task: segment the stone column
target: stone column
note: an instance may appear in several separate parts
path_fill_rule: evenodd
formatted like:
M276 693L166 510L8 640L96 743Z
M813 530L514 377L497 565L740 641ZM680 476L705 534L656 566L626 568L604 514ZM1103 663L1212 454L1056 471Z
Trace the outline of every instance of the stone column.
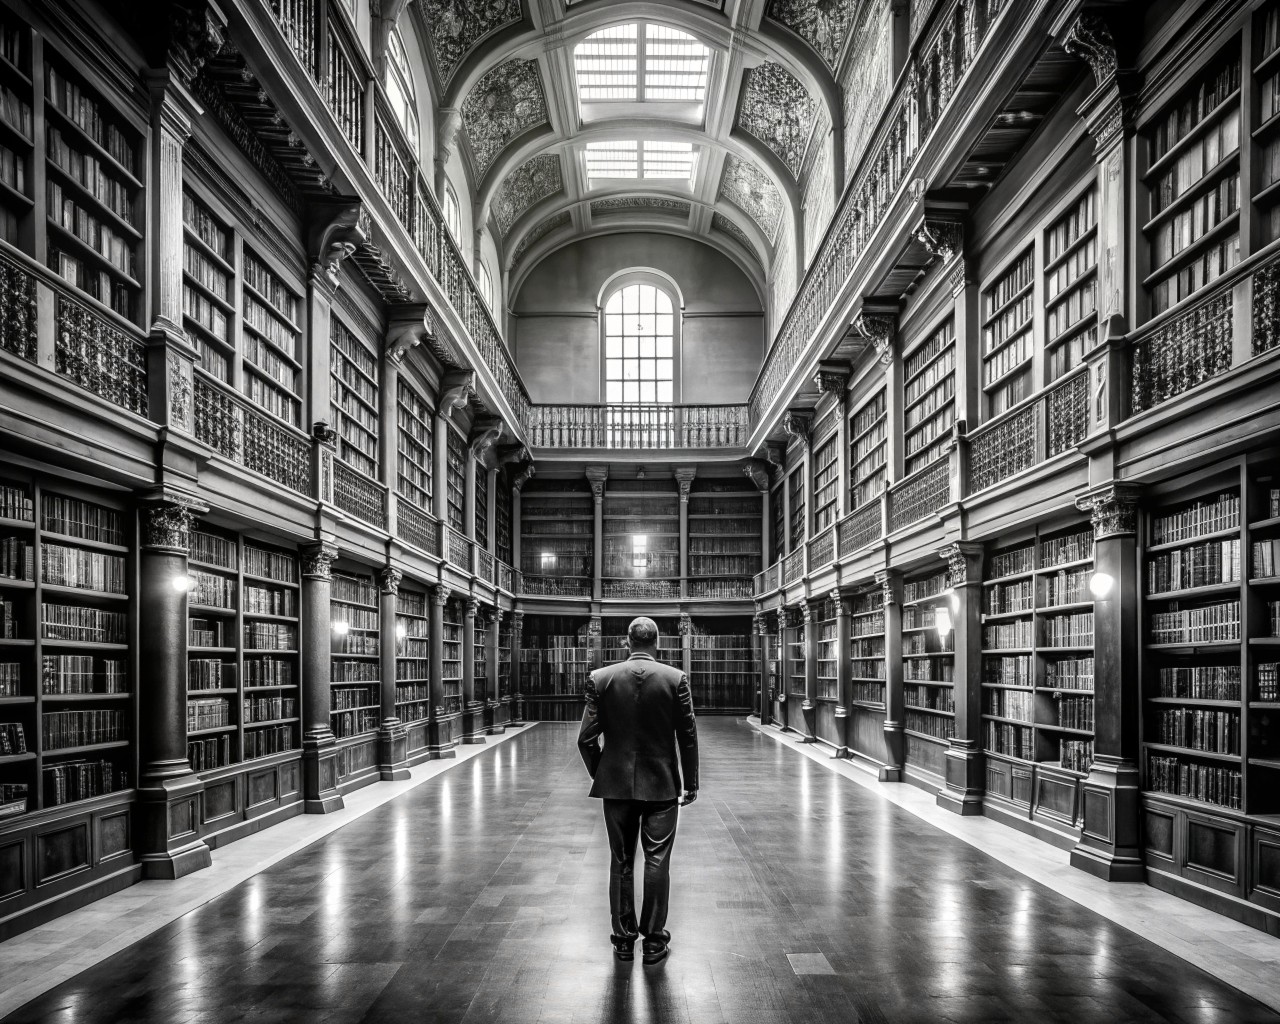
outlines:
M691 617L686 613L681 613L678 622L678 631L681 638L681 661L679 667L687 676L691 671L691 648L692 626Z
M768 725L771 719L768 628L768 615L758 610L753 617L753 630L758 661L757 677L758 693L756 710L762 725Z
M402 572L388 565L379 572L379 618L380 636L381 720L378 732L379 775L382 780L397 781L409 778L407 730L400 718L396 706L397 689L396 670L398 637L396 630L396 605Z
M1077 498L1077 507L1090 512L1095 539L1094 570L1100 584L1104 574L1111 579L1109 588L1097 587L1094 594L1094 633L1095 723L1094 758L1083 786L1083 825L1081 841L1072 851L1071 865L1110 881L1142 881L1146 877L1141 852L1139 741L1141 706L1139 659L1140 633L1137 534L1138 491L1132 487L1114 483L1097 487Z
M331 728L330 710L332 636L331 629L331 568L339 550L332 544L321 542L302 549L302 570L300 647L303 723L303 784L304 808L307 813L326 813L344 807L343 800L337 789L337 756L336 741Z
M503 610L495 608L492 614L488 639L487 674L487 733L494 735L505 734L506 718L503 712L504 704L500 698L499 687L499 654L501 627L503 616Z
M805 633L804 651L805 655L805 695L801 708L806 732L802 742L810 743L816 742L816 707L818 655L818 626L821 616L821 599L808 598L802 601L800 608L803 620Z
M608 474L607 466L591 466L586 469L585 474L591 486L594 502L592 599L597 602L602 599L603 544L603 505L604 487Z
M452 595L451 589L438 585L433 592L430 605L429 638L430 660L429 673L432 716L429 728L429 750L433 758L456 757L454 749L457 743L455 726L458 719L454 715L446 713L443 675L444 631L444 611Z
M947 560L954 596L951 609L954 635L954 671L955 733L946 752L945 787L938 793L937 802L939 806L963 815L980 815L985 787L985 763L982 738L981 591L983 549L981 544L961 542L950 544L939 553Z
M475 619L480 610L478 601L474 598L468 598L465 603L462 630L463 680L463 717L461 741L465 744L484 744L483 700L477 699L475 672Z
M697 470L692 467L684 467L675 470L674 475L677 482L679 494L679 597L683 600L689 597L689 559L688 555L689 541L689 533L688 510L691 485Z
M901 626L902 618L902 577L897 571L883 570L876 573L876 582L882 588L885 642L885 709L884 736L886 752L886 762L879 772L880 781L902 782L905 759L905 739L904 728L905 712Z
M510 640L512 661L511 666L511 721L515 724L522 724L524 720L523 673L523 664L520 656L522 648L524 612L513 612L512 617L512 627Z
M844 596L837 587L831 591L830 599L835 603L837 611L837 700L835 716L839 739L836 757L849 757L849 731L852 711L851 650L851 598Z
M593 669L599 669L602 665L602 619L597 615L590 618L588 626L588 645L590 649Z
M204 783L191 769L187 755L187 593L189 530L193 516L208 510L189 496L168 492L146 498L140 510L142 541L139 557L139 646L139 706L138 853L144 877L174 879L211 864L211 851L200 836Z

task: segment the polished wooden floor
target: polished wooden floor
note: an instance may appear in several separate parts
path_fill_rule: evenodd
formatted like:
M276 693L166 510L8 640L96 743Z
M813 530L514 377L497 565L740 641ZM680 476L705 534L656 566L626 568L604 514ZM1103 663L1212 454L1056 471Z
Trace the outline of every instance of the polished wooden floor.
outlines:
M673 861L672 958L659 967L614 963L608 942L607 847L598 802L589 800L571 725L540 725L390 802L21 1008L6 1021L165 1024L251 1022L622 1022L894 1024L911 1021L1230 1024L1280 1020L1274 1012L1137 935L1026 878L760 733L732 720L702 719L703 796L682 815Z

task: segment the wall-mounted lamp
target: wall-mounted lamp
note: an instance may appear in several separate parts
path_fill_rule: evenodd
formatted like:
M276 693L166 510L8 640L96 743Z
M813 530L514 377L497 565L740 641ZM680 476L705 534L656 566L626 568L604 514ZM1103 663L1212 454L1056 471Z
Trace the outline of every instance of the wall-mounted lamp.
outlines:
M190 575L180 574L172 578L171 583L175 591L179 593L187 593L195 589L196 581Z
M1096 571L1089 578L1089 589L1095 599L1103 599L1109 595L1114 585L1114 578L1106 572Z
M349 623L342 621L334 621L332 624L332 630L335 636L346 636L348 633L350 628Z
M397 639L404 639L407 635L407 626L403 623L398 623L395 630Z

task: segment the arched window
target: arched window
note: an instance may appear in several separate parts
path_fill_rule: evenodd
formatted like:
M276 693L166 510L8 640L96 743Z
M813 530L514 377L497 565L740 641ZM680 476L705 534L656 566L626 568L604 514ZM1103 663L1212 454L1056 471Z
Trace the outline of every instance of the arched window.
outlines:
M478 267L477 283L482 299L492 312L493 309L493 293L492 278L485 264L479 262Z
M671 404L677 400L676 373L678 324L671 295L651 279L634 279L613 290L604 305L604 400L610 404Z
M446 181L444 190L443 205L443 215L446 227L454 240L460 244L461 232L461 221L459 204L455 193L451 185Z
M410 67L403 41L398 30L393 30L389 37L385 84L388 99L393 111L403 128L414 153L418 151L419 128L414 86Z

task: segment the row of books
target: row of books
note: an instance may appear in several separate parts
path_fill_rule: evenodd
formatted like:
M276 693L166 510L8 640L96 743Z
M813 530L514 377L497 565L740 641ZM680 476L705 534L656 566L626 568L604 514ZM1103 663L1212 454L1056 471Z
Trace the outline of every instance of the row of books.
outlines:
M214 648L231 646L231 632L234 628L233 622L219 618L207 618L191 617L188 623L188 645L193 648Z
M378 630L380 624L379 611L373 608L353 607L341 605L332 609L332 618L335 623L344 623L349 629L364 630Z
M1098 279L1092 272L1097 262L1096 239L1092 239L1072 256L1048 278L1046 285L1050 288L1068 279L1076 285L1054 305L1047 308L1045 323L1046 340L1051 344L1087 317L1096 331L1096 314L1098 302ZM1089 274L1088 279L1081 281L1077 277L1081 274Z
M689 557L689 576L694 577L723 576L751 576L760 570L760 555L720 555L691 553Z
M1062 739L1060 743L1060 751L1059 764L1065 769L1083 774L1088 773L1094 757L1094 740L1074 739Z
M1203 499L1178 512L1153 518L1151 526L1151 543L1158 544L1194 539L1202 535L1238 528L1240 524L1240 497L1227 491L1212 499Z
M1094 186L1089 188L1077 203L1045 233L1045 243L1044 254L1046 263L1052 263L1058 259L1087 232L1097 224L1097 188Z
M1205 665L1201 666L1175 666L1161 667L1157 674L1157 696L1164 697L1198 699L1239 700L1241 695L1241 671L1239 665Z
M226 230L188 190L183 190L183 224L222 259L230 263L231 257L228 244L229 235Z
M860 679L885 679L887 675L885 663L882 657L877 659L851 659L851 676Z
M44 748L50 750L119 741L126 738L126 717L124 712L111 710L75 710L67 711L45 712L42 716L42 736Z
M949 656L908 661L903 664L903 680L914 681L954 682L954 668L953 661Z
M919 580L908 581L904 586L903 598L904 602L912 602L941 594L946 586L946 578L944 574L939 574Z
M1031 657L1027 655L1012 656L993 657L987 656L983 658L983 683L989 685L1032 686L1035 680Z
M1040 545L1041 551L1041 568L1050 568L1060 565L1092 558L1094 551L1094 534L1090 527L1069 535L1042 540Z
M1268 663L1260 663L1255 666L1255 675L1257 686L1257 700L1272 702L1280 700L1280 664L1273 662Z
M1092 612L1081 612L1047 617L1042 620L1044 645L1048 647L1087 647L1093 644L1094 617Z
M1091 574L1090 570L1060 571L1046 576L1046 607L1091 600L1089 589L1089 581Z
M24 728L21 723L7 722L0 722L0 756L7 756L23 754L28 752Z
M988 563L988 575L994 579L1031 572L1034 566L1034 547L1029 544L1022 547L992 555Z
M183 315L223 342L228 342L228 319L226 313L210 299L184 282L183 291Z
M955 711L954 693L950 690L924 686L908 686L904 691L904 704L908 706L951 712Z
M723 521L724 528L719 532L735 532L734 525L747 526L758 532L761 507L759 499L748 497L716 497L693 495L689 501L688 515L722 516L726 517ZM728 517L755 517L744 522L740 519L736 520Z
M297 561L295 556L260 548L246 544L245 549L245 573L254 576L278 582L297 583Z
M1034 608L1035 592L1034 581L1029 579L1006 584L998 584L984 589L984 613L993 615L1029 611Z
M1035 734L1031 727L993 721L987 721L986 726L986 751L1030 761L1035 761Z
M233 570L236 566L236 542L232 539L192 529L189 534L188 554L192 560Z
M297 699L290 697L262 697L242 700L242 720L245 724L269 722L284 718L292 718L297 716Z
M192 691L234 688L236 684L236 665L232 662L225 662L220 659L189 659L187 689Z
M379 713L377 709L371 710L353 710L333 713L330 717L331 730L336 738L345 738L372 732L378 728L379 720Z
M112 267L131 278L136 278L134 241L117 231L109 224L100 219L93 211L80 205L73 199L63 195L62 187L58 183L50 181L47 186L48 216L51 221L73 235L104 259Z
M259 615L296 616L297 610L294 592L290 590L283 590L258 586L246 585L244 599L245 605L244 610L246 614Z
M940 739L949 739L955 737L955 720L950 717L928 714L908 709L904 715L904 726L907 730Z
M16 639L18 608L15 602L9 599L0 599L0 638L9 639Z
M93 608L41 602L42 636L47 639L122 644L126 642L127 617L125 613L109 611Z
M0 483L0 518L12 519L27 522L34 522L34 502L29 493L23 487Z
M1157 227L1151 234L1151 257L1153 265L1160 267L1186 249L1208 232L1239 210L1240 181L1238 171L1218 181L1208 192L1197 197Z
M869 682L855 682L852 689L852 700L870 703L884 703L883 685Z
M106 694L120 694L128 692L127 664L124 659L112 658L95 659L94 655L56 655L44 654L42 658L42 692L47 695L85 694L96 692Z
M935 627L936 621L935 609L931 607L908 607L903 610L902 617L902 628L907 630L920 629L931 629Z
M78 760L43 766L41 773L45 806L57 806L122 790L128 786L128 775L124 769L117 769L113 763L107 760L90 761Z
M1193 708L1171 708L1161 710L1154 716L1155 734L1153 738L1156 742L1209 752L1236 755L1240 753L1240 742L1239 713L1232 711L1217 711Z
M132 320L133 306L133 285L113 278L110 272L92 269L82 258L70 254L55 246L49 246L48 266L68 284L108 306L124 318ZM87 354L85 341L80 340L78 355L91 361L93 357Z
M852 616L850 626L851 636L856 637L878 636L884 634L885 626L884 611L875 611Z
M231 763L231 733L225 733L221 735L190 740L187 745L188 759L193 771L199 772L227 766Z
M117 594L125 594L127 582L126 562L123 556L106 554L46 542L41 549L41 576L46 584Z
M33 544L18 537L7 537L0 540L0 578L22 581L34 581L34 557L35 549Z
M243 277L246 284L257 292L278 312L291 322L297 324L299 300L295 295L261 259L246 249L243 264Z
M364 682L376 682L380 677L379 665L376 661L335 659L331 663L331 680L335 683Z
M1029 620L1016 620L992 624L983 626L983 649L998 650L1034 647L1034 623Z
M1057 723L1060 727L1087 730L1092 730L1094 726L1094 715L1095 703L1093 697L1057 697Z
M186 715L187 732L194 732L230 725L230 704L227 698L203 698L188 701Z
M1045 663L1045 683L1046 687L1068 690L1094 690L1094 659L1090 657L1076 658L1050 659Z
M346 632L348 633L334 637L333 654L350 654L375 655L380 653L380 644L379 637L375 634Z
M67 142L60 130L50 125L46 132L47 142L46 154L49 161L73 179L100 203L130 226L136 226L133 208L131 188L111 175L101 161L91 153L83 153Z
M84 90L73 80L66 77L55 64L46 64L46 102L65 115L111 155L111 157L132 173L134 169L134 154L133 147L124 133L105 117L99 103L90 92Z
M986 709L988 714L1030 723L1034 722L1034 695L1028 691L990 689L986 691Z
M1177 757L1149 754L1147 789L1202 801L1237 810L1242 808L1242 775L1239 769L1195 764Z
M21 681L21 662L0 662L0 697L11 697L20 695Z
M396 690L396 700L397 704L430 699L430 688L428 684L420 683L411 685L397 685Z
M263 622L254 622L244 624L244 649L249 650L296 650L298 645L298 636L297 627L290 624Z
M1034 278L1034 249L1029 248L997 281L983 291L983 319L990 319L995 312L1006 305L1017 295L1029 286Z
M28 786L24 784L0 783L0 820L12 817L26 813L28 806Z
M720 580L708 578L688 580L688 594L690 598L737 599L750 597L752 593L752 581L745 579Z
M116 510L107 508L88 501L47 493L43 495L41 527L46 531L80 539L120 545L124 543L121 513Z
M244 663L245 686L280 686L285 687L293 685L293 666L291 661L266 656L259 658L246 659Z
M1175 606L1168 612L1151 614L1151 643L1197 643L1221 641L1238 641L1240 637L1240 602L1236 600L1178 611Z
M225 303L230 303L230 277L225 270L194 245L187 243L184 247L184 273L193 281Z
M195 585L189 593L189 599L192 604L231 609L235 607L236 581L223 576L197 570L190 570L189 574Z
M296 749L293 726L285 725L252 730L243 735L244 758L253 759L290 751Z
M1176 549L1156 555L1148 560L1147 585L1150 594L1239 581L1241 577L1240 540L1238 539L1210 542Z
M334 574L332 578L331 589L331 599L340 602L376 607L378 599L376 587L368 579L358 579L350 576ZM376 628L376 624L371 628Z
M1280 538L1271 540L1257 541L1251 543L1251 562L1253 578L1268 578L1280 575Z
M338 711L375 706L380 703L380 691L372 687L361 686L338 689L330 689L331 711ZM378 682L375 677L371 682Z
M272 415L295 427L299 425L300 413L300 404L296 395L282 390L272 383L254 374L246 374L242 383L242 391L251 402ZM251 368L253 364L245 364Z
M6 84L0 82L0 119L14 128L30 141L33 137L33 117L31 104L20 96Z

